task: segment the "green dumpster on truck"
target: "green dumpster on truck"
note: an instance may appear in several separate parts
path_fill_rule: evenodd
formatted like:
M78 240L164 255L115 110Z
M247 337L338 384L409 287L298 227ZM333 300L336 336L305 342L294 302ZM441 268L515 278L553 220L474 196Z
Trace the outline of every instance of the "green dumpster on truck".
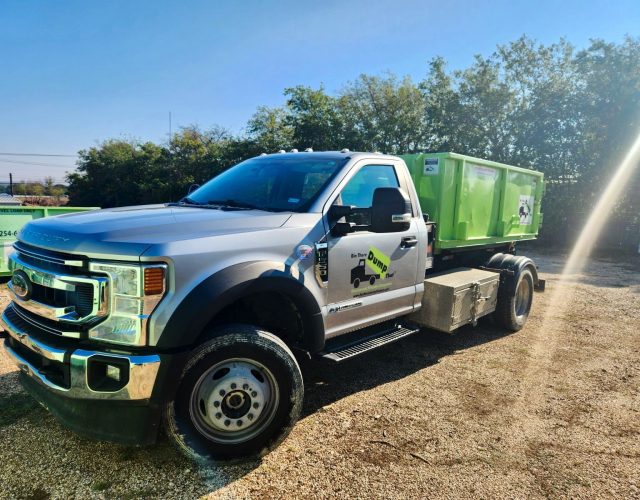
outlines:
M511 242L535 239L542 221L540 208L544 187L543 173L535 171L454 153L420 153L400 156L406 163L417 190L422 210L436 223L435 250L436 254L448 249L467 247L493 246Z
M98 207L58 207L20 206L0 206L0 243L2 246L2 253L0 260L0 277L10 275L7 258L9 254L13 251L13 244L17 237L19 230L28 222L34 219L71 213L98 209Z

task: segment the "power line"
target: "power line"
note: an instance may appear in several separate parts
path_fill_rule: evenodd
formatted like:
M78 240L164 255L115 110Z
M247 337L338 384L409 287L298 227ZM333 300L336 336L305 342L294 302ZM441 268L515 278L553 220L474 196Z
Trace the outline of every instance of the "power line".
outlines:
M30 153L16 153L0 152L0 155L5 156L25 156L48 157L67 157L74 158L78 156L79 155L57 154L52 154Z
M76 168L72 165L65 165L55 164L40 162L27 162L16 160L10 160L0 159L0 163L6 163L26 165L33 166L54 167L65 168Z
M13 182L14 187L19 185L34 184L43 184L44 180L42 179L22 179L18 180L14 179ZM66 179L60 178L52 178L54 186L58 184L62 185L66 185L67 183ZM0 179L0 185L8 185L11 183L10 179L4 180Z

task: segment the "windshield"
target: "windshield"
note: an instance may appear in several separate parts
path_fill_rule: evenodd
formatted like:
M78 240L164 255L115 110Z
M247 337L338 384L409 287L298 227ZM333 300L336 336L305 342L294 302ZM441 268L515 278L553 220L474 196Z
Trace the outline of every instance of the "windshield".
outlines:
M248 209L252 208L270 211L286 211L303 212L307 210L328 183L347 161L347 159L274 157L253 158L241 163L218 175L185 198L182 203L201 205L218 205Z

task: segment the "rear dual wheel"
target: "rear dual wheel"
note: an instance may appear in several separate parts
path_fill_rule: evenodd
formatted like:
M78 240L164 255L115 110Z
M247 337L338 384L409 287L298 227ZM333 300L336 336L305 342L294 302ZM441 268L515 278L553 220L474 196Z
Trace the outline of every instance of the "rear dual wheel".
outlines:
M275 447L287 436L300 415L303 397L303 383L300 369L292 353L282 340L272 334L248 325L232 325L211 333L214 337L195 349L185 367L176 397L165 409L165 430L183 452L194 458L217 461L221 461L262 456Z
M496 322L505 328L514 332L522 329L527 320L532 305L534 290L534 280L533 275L530 269L525 268L517 276L517 281L513 284L506 282L501 285L498 294L498 300L494 316Z

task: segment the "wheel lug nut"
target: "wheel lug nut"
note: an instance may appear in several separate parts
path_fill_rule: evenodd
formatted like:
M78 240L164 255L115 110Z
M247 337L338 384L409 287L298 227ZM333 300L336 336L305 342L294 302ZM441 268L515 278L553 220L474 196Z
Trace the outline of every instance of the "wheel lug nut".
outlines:
M225 420L224 424L225 426L229 426L231 422L229 421L231 420Z
M214 407L216 407L216 408L220 406L220 402L218 401L214 401Z
M260 405L256 402L253 403L253 408L258 408L259 406Z
M244 390L248 390L249 388L248 384L244 383L246 384L243 384L243 388Z
M234 383L231 384L231 389L236 389L237 385Z
M256 396L257 398L257 393L258 392L254 391L251 393L251 396L255 398Z
M247 417L249 420L253 420L254 416L252 413L249 413L247 416Z
M224 396L225 394L225 392L222 388L219 392L220 396Z
M215 418L217 419L220 419L222 416L223 415L219 412L215 414Z
M239 427L243 425L243 424L242 420L238 420L237 422L237 426Z

